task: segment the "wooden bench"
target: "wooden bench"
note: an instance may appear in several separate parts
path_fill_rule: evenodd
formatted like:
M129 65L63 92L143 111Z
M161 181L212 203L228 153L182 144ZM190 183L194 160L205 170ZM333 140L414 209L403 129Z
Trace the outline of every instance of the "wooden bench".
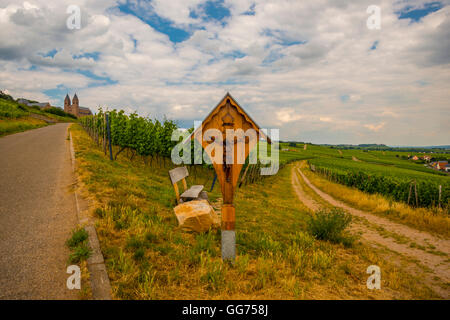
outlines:
M189 175L188 171L186 167L178 167L169 171L169 176L174 188L177 201L178 204L192 200L203 199L208 200L207 192L203 191L204 187L203 185L193 185L188 190L186 179ZM178 185L177 183L181 180L183 184L184 191L180 196Z

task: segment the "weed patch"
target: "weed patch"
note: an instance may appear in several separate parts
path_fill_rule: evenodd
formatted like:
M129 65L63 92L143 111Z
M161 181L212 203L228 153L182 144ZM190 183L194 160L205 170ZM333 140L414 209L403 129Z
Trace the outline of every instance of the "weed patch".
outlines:
M335 243L341 243L347 246L351 246L355 240L345 231L352 221L351 215L346 213L342 210L337 208L331 209L323 209L315 213L308 222L308 232L317 239L322 240L326 240Z
M89 258L91 254L91 250L88 245L88 235L87 231L83 228L78 228L73 231L71 237L66 241L66 245L70 248L72 252L69 256L69 263L78 263Z

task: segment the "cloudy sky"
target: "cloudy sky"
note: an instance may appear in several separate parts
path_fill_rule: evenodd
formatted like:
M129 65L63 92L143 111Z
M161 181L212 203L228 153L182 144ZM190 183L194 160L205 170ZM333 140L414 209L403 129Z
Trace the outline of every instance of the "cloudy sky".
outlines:
M15 97L23 97L62 106L65 94L79 94L80 104L95 110L98 105L135 111L144 116L175 118L184 127L192 120L202 120L228 90L262 128L280 128L280 138L319 143L384 143L390 145L429 145L450 144L450 0L429 2L425 1L343 0L288 1L230 0L213 1L185 0L98 0L94 1L38 0L20 1L0 0L0 90L6 90ZM371 4L381 7L381 29L368 29L367 22L371 14L366 11ZM81 28L72 30L67 27L69 5L78 5L81 13Z

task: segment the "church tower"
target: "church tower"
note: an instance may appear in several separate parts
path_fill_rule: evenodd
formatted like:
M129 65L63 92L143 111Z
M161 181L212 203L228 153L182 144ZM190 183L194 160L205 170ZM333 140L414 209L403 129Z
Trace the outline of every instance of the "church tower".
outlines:
M76 93L75 94L72 100L72 104L73 114L78 117L79 115L79 100Z
M67 94L64 101L64 111L68 113L71 113L71 102L69 97L68 94Z

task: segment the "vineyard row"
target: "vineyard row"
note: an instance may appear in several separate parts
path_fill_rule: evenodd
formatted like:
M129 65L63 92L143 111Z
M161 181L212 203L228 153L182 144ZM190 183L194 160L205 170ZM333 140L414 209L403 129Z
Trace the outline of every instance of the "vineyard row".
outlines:
M377 193L392 199L398 201L421 207L430 207L439 206L444 207L447 211L450 207L450 184L439 184L435 181L419 180L410 180L406 178L400 178L367 173L362 171L351 170L347 171L326 167L320 166L310 163L311 170L321 175L331 181L339 183L350 187L354 187L362 191L369 193Z

